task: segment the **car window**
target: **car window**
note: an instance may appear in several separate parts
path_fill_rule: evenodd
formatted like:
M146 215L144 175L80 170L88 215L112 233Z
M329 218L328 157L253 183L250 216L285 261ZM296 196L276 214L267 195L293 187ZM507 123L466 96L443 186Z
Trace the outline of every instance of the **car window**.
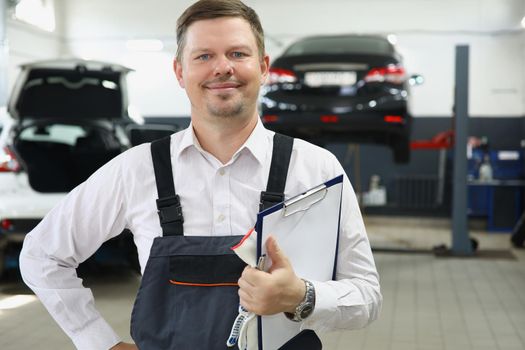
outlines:
M55 125L39 126L35 126L24 129L20 135L20 139L26 141L43 141L66 144L71 146L75 145L77 138L82 137L86 135L86 131L82 126L73 125L53 124Z
M320 37L304 39L290 46L282 56L304 55L311 54L350 54L354 53L369 54L378 54L389 55L393 53L393 46L386 40L381 38L359 37L348 37L343 36L339 37Z

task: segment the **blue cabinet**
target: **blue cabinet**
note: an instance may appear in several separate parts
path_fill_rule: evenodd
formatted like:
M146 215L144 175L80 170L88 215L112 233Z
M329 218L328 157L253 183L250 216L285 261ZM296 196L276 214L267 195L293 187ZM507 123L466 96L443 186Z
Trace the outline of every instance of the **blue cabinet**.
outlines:
M524 210L525 174L525 158L523 150L500 151L491 151L487 153L481 150L475 149L468 161L468 215L474 217L487 217L487 229L490 231L511 231ZM493 175L493 180L487 181L479 181L479 169L486 155L488 156Z
M468 182L468 211L469 216L478 217L487 217L487 230L495 232L506 232L511 231L518 220L524 208L524 199L525 181L515 180L493 180L488 182L472 181Z

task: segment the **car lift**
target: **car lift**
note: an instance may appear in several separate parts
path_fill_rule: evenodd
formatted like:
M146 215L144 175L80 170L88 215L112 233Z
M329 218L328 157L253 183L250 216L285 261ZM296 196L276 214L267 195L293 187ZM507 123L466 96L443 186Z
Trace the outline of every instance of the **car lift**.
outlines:
M446 156L447 150L454 147L454 130L451 129L437 134L430 140L417 140L411 141L410 146L411 150L439 150L438 179L438 183L436 205L442 205L444 198L445 171L446 167Z
M411 142L410 146L411 150L439 150L438 184L436 204L443 204L446 161L446 152L449 148L454 150L453 175L452 221L452 246L449 250L444 244L433 248L434 254L442 256L471 256L478 247L478 241L469 237L467 221L467 159L468 117L468 85L469 45L460 45L456 48L455 67L456 65L455 78L453 129L439 133L429 140L416 140ZM360 193L361 187L359 149L359 145L349 145L342 165L348 164L351 158L354 157L354 172L357 177L354 183L356 192ZM372 247L374 251L389 252L408 252L421 253L424 251L411 249L397 249Z
M474 250L477 246L476 242L469 238L467 219L467 153L468 121L469 115L468 110L469 84L469 45L456 45L455 69L454 116L455 132L453 172L452 223L452 246L449 253L452 255L458 255L467 256L472 255Z
M435 254L441 256L471 256L478 247L478 241L469 237L467 221L467 166L468 108L468 80L469 46L456 46L456 61L454 103L454 124L453 129L439 133L429 140L413 140L410 145L411 150L439 150L438 184L436 204L443 204L446 161L446 153L448 149L454 149L453 176L452 221L452 246L449 250L444 244L433 248ZM403 252L422 252L414 249L389 249L380 248L376 251Z
M452 219L452 246L449 250L445 245L434 247L434 252L439 255L446 255L469 256L477 249L478 244L476 240L469 237L467 218L467 160L468 116L468 80L469 58L469 47L465 45L456 46L456 61L454 101L454 129L437 134L432 140L415 141L411 142L411 149L429 149L440 150L438 190L438 204L442 204L444 189L444 177L446 157L446 149L454 148L453 176Z

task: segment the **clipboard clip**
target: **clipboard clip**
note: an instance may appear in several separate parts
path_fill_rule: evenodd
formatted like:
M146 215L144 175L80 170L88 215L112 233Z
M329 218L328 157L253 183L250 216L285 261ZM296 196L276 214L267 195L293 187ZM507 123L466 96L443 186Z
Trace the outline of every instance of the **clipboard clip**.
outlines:
M309 210L311 206L323 200L328 192L327 188L325 184L322 184L302 194L292 198L287 201L283 203L284 210L283 211L283 216L286 217L294 214L300 212Z

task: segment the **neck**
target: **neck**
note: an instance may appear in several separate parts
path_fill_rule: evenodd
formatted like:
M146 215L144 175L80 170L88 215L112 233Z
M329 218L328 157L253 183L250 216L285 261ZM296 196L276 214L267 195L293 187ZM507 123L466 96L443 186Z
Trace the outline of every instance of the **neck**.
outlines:
M195 134L202 148L218 159L221 163L225 164L229 162L235 153L246 141L257 124L258 115L254 113L254 116L245 120L234 119L226 120L221 120L217 123L203 123L197 118L193 119L192 123Z

